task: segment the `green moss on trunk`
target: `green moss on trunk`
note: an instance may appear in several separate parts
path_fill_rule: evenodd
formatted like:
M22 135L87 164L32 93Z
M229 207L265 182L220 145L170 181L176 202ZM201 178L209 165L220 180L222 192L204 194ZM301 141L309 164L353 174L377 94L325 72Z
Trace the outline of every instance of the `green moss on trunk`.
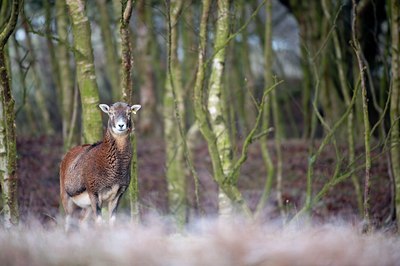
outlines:
M96 78L94 65L93 52L91 44L91 32L90 25L86 13L86 1L82 0L66 0L67 5L72 23L72 29L74 40L74 53L77 69L77 79L80 92L82 107L82 115L83 141L86 143L92 143L101 139L102 129L101 115L98 109L99 99L98 87L96 82Z

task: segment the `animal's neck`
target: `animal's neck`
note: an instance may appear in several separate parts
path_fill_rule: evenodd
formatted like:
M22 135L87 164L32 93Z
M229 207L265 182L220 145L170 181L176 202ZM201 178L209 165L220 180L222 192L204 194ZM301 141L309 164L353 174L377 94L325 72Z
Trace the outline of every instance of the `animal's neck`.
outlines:
M108 129L104 137L104 144L110 148L112 147L117 149L118 151L123 152L130 149L130 141L129 134L122 136L114 137L110 131Z

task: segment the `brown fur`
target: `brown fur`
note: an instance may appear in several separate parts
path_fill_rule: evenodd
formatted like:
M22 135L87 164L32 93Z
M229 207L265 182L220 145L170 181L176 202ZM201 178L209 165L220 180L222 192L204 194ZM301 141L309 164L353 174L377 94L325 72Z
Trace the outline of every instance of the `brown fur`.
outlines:
M90 216L91 211L97 216L97 221L101 221L101 209L104 203L108 203L110 218L114 217L117 209L120 198L128 186L130 181L130 169L132 154L132 149L129 134L132 130L130 117L131 107L123 103L116 103L110 107L105 105L108 109L103 111L109 114L108 126L104 138L101 142L92 145L86 144L72 148L65 156L60 165L60 193L62 204L67 216L67 223L66 228L69 228L68 219L75 213L82 208L87 209L85 216ZM80 206L76 202L79 197L86 199L86 192L90 200L90 206L85 204ZM115 133L118 123L123 123L124 127L124 131Z

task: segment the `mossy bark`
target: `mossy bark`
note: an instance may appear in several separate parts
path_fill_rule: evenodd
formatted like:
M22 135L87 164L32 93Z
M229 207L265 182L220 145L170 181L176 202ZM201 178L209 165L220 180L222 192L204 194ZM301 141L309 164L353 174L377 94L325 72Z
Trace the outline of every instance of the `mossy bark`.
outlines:
M88 143L92 143L101 139L102 133L102 129L101 114L98 109L99 99L99 95L94 65L93 51L91 43L91 33L90 24L86 12L86 1L82 0L66 0L72 24L72 31L74 39L73 43L76 66L76 72L78 85L80 92L82 108L82 114L83 142Z
M132 104L132 89L133 85L132 80L132 67L133 63L129 23L131 18L133 7L133 0L125 0L121 2L120 32L121 42L121 71L120 69L121 78L122 100L128 104ZM139 203L138 201L139 195L137 161L137 143L135 134L131 134L131 139L133 154L131 165L131 181L128 190L128 194L130 202L131 221L138 223L140 218L139 213Z
M169 13L168 17L170 21L167 22L169 26L168 51L168 65L169 65L165 87L164 100L164 133L166 148L166 173L168 188L168 196L169 210L179 225L183 225L186 221L187 212L186 211L187 206L186 201L186 177L184 159L183 147L185 139L180 133L180 128L184 128L185 114L184 106L182 77L178 55L178 44L179 34L178 21L183 5L183 0L173 0L167 8Z
M250 215L251 213L240 192L234 184L232 184L232 180L226 180L221 162L217 145L217 138L210 126L209 117L209 113L204 104L205 100L204 99L205 93L203 89L205 82L205 67L207 36L207 23L210 11L211 1L209 0L203 0L203 9L201 17L199 37L198 64L198 70L196 74L196 80L194 88L194 104L196 120L201 132L207 141L209 153L210 154L213 170L213 178L218 184L221 191L229 198L229 202L235 203L238 207L241 210L246 214Z
M264 73L264 90L267 90L272 84L272 1L268 1L265 6L266 14L265 30L264 37L265 35L264 50L264 60L265 64ZM270 193L271 188L275 170L268 148L268 139L266 135L265 137L261 138L260 142L262 150L262 156L265 164L266 170L266 178L263 193L258 204L257 209L257 213L261 212L265 205ZM267 94L265 101L266 103L263 110L258 110L263 112L262 127L262 132L268 129L270 121L271 97Z
M365 76L366 66L364 60L361 54L362 52L362 48L358 39L356 28L357 28L357 5L355 0L352 0L352 42L353 48L357 59L359 74L360 72L361 85L362 105L362 109L364 128L364 137L365 159L365 166L364 189L364 202L363 202L365 226L364 230L368 232L373 228L371 228L370 207L370 196L371 186L370 182L371 172L371 156L370 131L371 131L369 119L368 104L368 100L366 80L366 74Z
M391 0L391 52L392 56L391 65L391 72L392 78L391 87L392 85L391 93L390 112L391 132L390 136L391 142L390 150L393 175L395 179L395 194L396 196L395 203L397 223L397 227L400 228L400 145L399 117L400 113L399 107L400 103L400 39L399 35L400 21L400 3L396 0Z
M224 69L226 49L226 44L229 34L229 1L225 0L220 0L217 2L218 8L218 19L216 24L214 50L215 54L212 63L208 89L208 108L210 115L210 122L214 135L217 136L216 141L218 152L224 175L229 176L232 169L233 151L228 128L225 97L222 80ZM218 199L219 197L219 209L220 215L231 215L233 208L231 201L224 191L220 189Z
M347 109L350 105L351 101L351 96L349 90L348 82L345 75L346 71L346 67L345 62L343 56L342 48L339 39L339 34L337 29L335 28L332 34L334 49L336 60L335 60L339 77L340 87L345 103ZM347 129L346 131L349 153L349 162L352 171L354 172L355 166L354 164L355 160L355 134L353 126L354 124L354 112L352 108L348 116L346 125ZM351 178L355 190L359 212L362 214L363 210L362 195L360 185L356 175L352 173ZM322 3L323 10L327 20L332 21L332 16L330 12L331 8L327 1L328 0L324 0L320 3Z
M20 9L24 1L13 0L12 2L11 13L0 35L0 177L2 193L4 224L7 229L19 223L18 198L18 179L16 170L17 160L15 122L14 101L11 91L11 79L8 70L6 58L6 52L5 47L10 36L14 30L17 22Z

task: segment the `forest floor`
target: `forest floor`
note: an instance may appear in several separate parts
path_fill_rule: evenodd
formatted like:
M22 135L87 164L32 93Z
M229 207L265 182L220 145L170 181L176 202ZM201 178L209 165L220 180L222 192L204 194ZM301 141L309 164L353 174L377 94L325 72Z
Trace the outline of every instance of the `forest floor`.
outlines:
M59 185L58 174L59 164L63 156L61 139L53 137L40 137L36 138L18 138L17 143L18 151L19 205L22 222L37 220L46 227L53 225L59 212ZM162 139L140 138L138 146L140 204L142 214L150 213L167 214L167 188L165 178L165 151ZM302 140L288 140L283 143L283 196L286 210L289 216L302 208L305 200L307 166L308 160L308 143ZM360 223L360 218L354 188L352 181L348 178L329 190L322 200L315 203L312 213L313 222L322 223L335 220L343 221L353 224ZM188 195L190 218L203 214L212 217L217 213L217 186L212 178L212 169L206 143L199 141L194 149L194 163L199 176L199 204L195 203L193 179L188 179ZM375 149L372 156L378 158L373 160L371 193L372 217L378 227L382 225L390 212L390 187L385 156ZM264 188L266 172L258 143L253 143L249 149L248 158L242 169L238 185L250 207L255 208ZM316 162L314 170L313 190L315 195L328 182L334 171L337 159L333 147L328 147ZM273 220L279 217L274 182L272 192L263 216L263 220ZM362 189L363 186L363 168L356 173ZM363 164L363 150L361 146L357 152L360 156L358 166ZM276 160L273 143L269 144L274 163ZM341 171L346 173L346 162L342 161ZM346 154L347 150L343 148L339 153ZM124 208L122 203L122 213Z

